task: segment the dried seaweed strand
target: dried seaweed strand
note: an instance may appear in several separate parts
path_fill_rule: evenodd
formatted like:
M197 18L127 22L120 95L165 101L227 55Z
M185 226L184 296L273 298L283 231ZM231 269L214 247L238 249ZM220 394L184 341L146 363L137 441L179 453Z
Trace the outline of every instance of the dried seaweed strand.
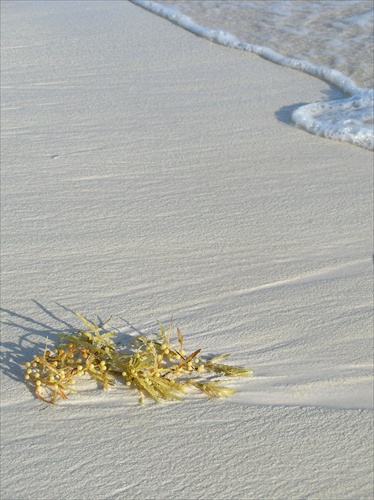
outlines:
M232 366L216 362L226 358L228 354L206 358L198 357L202 349L197 349L188 355L183 348L183 335L178 327L177 332L179 347L174 347L171 343L173 325L171 319L168 333L159 321L159 334L154 340L141 335L134 337L126 346L118 346L113 342L117 332L105 330L106 322L102 324L90 321L77 312L77 316L83 323L85 328L71 334L59 334L63 342L52 351L46 348L42 354L34 356L32 360L22 363L26 370L25 381L35 388L35 394L42 401L54 404L58 398L67 399L67 392L74 392L76 379L85 375L94 380L107 391L117 380L122 380L125 386L137 389L141 403L145 395L159 402L163 400L179 400L189 389L194 388L211 397L220 398L234 393L235 389L221 386L219 381L210 379L212 373L230 377L251 375L252 371L246 368Z

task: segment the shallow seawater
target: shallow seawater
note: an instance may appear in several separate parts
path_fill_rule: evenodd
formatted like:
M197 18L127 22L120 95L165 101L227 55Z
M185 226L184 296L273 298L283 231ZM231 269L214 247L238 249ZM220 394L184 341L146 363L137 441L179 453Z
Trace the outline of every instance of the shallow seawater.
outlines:
M322 80L345 93L347 98L334 101L305 105L295 110L291 117L296 125L315 135L350 143L374 151L374 101L373 78L373 5L371 0L263 0L234 1L198 0L191 2L184 0L163 0L156 2L149 0L131 0L136 4L207 40L229 47L257 54L267 60L305 73Z
M172 6L190 17L198 24L227 31L251 44L264 45L288 57L306 60L314 64L336 69L353 79L359 87L370 88L374 87L374 62L373 45L374 10L372 0L257 0L237 1L196 0L192 1L180 0L161 1L161 4Z

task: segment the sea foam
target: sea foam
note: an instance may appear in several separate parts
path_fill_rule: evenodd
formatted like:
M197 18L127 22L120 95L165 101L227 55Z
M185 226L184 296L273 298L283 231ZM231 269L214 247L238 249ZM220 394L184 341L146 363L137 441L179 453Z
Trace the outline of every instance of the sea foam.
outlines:
M314 103L302 106L295 110L291 116L296 125L313 134L324 137L350 143L369 150L374 150L374 91L370 89L364 89L357 86L354 81L339 71L328 67L315 65L305 60L286 57L265 46L252 44L242 40L228 32L199 25L189 17L168 6L162 5L151 0L130 0L135 4L146 9L199 36L217 44L257 54L263 58L280 65L294 69L318 78L336 87L350 97L343 99Z

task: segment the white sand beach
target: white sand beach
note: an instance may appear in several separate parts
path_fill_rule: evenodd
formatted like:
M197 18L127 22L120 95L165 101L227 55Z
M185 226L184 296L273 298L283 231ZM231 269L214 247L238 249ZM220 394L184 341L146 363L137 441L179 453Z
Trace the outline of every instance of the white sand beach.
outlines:
M212 44L126 1L5 1L1 3L2 58L1 257L2 357L1 384L1 495L3 500L122 499L369 499L373 497L372 260L373 153L368 150L311 135L291 124L291 112L300 104L341 97L341 93L320 80L271 63L255 55ZM191 395L183 403L139 403L136 392L118 385L106 393L82 382L68 399L49 406L36 399L24 381L21 363L57 340L56 334L80 328L73 310L92 318L98 314L126 335L157 332L157 320L167 323L172 315L189 348L212 354L231 353L230 364L253 368L254 376L229 382L239 392L222 401Z

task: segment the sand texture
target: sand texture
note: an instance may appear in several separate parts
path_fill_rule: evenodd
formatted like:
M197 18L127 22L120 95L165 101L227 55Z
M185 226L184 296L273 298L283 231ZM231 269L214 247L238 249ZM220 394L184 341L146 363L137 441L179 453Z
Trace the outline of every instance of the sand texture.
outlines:
M1 486L2 500L147 499L370 499L372 491L372 153L356 147L316 137L294 127L289 117L297 105L342 95L318 79L266 62L257 56L211 44L128 2L7 2L2 4L2 361ZM80 326L72 310L92 317L97 313L127 335L157 331L156 318L166 323L172 315L190 350L200 348L206 353L230 352L232 364L252 367L254 376L231 383L239 392L220 402L199 396L180 403L138 405L137 395L119 385L106 394L85 383L67 401L48 407L36 399L24 383L20 363L45 347L46 336L54 343L57 334Z

